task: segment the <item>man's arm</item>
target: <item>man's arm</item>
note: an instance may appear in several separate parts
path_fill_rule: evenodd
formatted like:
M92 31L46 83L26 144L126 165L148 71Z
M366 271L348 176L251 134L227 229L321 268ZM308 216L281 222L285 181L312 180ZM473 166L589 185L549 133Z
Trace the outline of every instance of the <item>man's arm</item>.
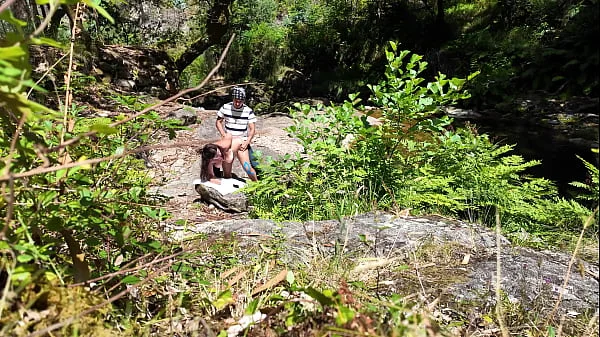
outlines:
M222 117L217 117L215 124L216 127L221 136L221 137L225 137L226 133L227 134L224 127L224 118Z
M255 134L255 123L249 123L248 126L248 133L246 141L240 145L240 150L244 151L247 150L249 145L250 145Z

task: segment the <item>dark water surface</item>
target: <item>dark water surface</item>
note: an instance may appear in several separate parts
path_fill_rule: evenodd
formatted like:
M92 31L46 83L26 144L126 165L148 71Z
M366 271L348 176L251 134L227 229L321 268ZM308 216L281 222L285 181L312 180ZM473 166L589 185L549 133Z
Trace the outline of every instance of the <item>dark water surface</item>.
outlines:
M546 126L528 123L492 120L472 119L455 119L454 126L464 126L467 122L475 125L480 134L487 133L495 144L515 144L513 153L521 156L527 160L540 160L542 164L528 169L526 173L536 177L543 177L555 182L561 195L569 198L577 189L569 185L570 182L577 181L584 182L589 179L586 167L577 155L598 167L598 155L592 152L590 146L573 139L557 130L552 129Z

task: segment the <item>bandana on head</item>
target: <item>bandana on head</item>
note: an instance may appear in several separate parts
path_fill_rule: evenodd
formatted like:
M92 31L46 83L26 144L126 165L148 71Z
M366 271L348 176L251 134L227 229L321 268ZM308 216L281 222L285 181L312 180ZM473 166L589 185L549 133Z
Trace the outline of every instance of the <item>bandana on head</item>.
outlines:
M234 87L232 91L232 97L235 99L245 100L246 95L245 94L245 90L242 88L238 87Z

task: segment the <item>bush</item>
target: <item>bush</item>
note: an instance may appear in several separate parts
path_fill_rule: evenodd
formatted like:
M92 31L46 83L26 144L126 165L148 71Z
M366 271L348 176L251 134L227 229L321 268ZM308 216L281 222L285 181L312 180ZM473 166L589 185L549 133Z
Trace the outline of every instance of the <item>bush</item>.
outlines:
M583 218L591 212L577 202L559 199L553 183L545 179L525 176L525 170L540 163L536 161L526 162L522 157L508 154L514 147L493 145L486 134L480 136L474 128L449 130L451 120L440 113L440 107L468 97L461 89L467 80L455 78L449 80L441 73L434 82L426 83L418 76L428 65L418 56L407 51L397 52L393 43L387 52L388 64L384 81L370 87L373 93L371 100L379 106L383 124L379 127L369 126L365 116L359 118L356 113L359 101L354 94L342 105L313 109L308 106L296 105L299 111L294 111L295 123L288 130L290 136L298 139L304 149L303 153L274 160L267 160L264 169L263 179L251 187L254 216L297 220L337 218L375 209L412 209L416 212L448 214L494 226L496 208L500 211L504 228L509 231L545 231L549 229L579 229Z

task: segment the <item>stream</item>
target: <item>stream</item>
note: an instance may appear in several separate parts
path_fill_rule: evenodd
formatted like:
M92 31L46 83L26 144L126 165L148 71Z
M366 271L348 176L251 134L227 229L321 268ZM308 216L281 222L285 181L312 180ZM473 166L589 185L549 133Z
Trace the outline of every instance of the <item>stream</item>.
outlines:
M525 160L540 160L541 164L529 169L524 173L537 177L543 177L555 182L561 196L568 197L573 197L577 189L568 184L575 181L585 182L589 179L588 172L584 164L577 156L582 158L598 167L599 161L598 155L591 151L592 146L598 148L598 128L597 124L598 116L594 117L597 122L585 124L587 137L583 138L570 132L552 127L553 123L548 124L512 118L482 118L480 114L466 113L453 114L455 126L463 126L467 123L474 124L480 133L488 134L493 142L499 144L515 144L513 154L521 155Z

